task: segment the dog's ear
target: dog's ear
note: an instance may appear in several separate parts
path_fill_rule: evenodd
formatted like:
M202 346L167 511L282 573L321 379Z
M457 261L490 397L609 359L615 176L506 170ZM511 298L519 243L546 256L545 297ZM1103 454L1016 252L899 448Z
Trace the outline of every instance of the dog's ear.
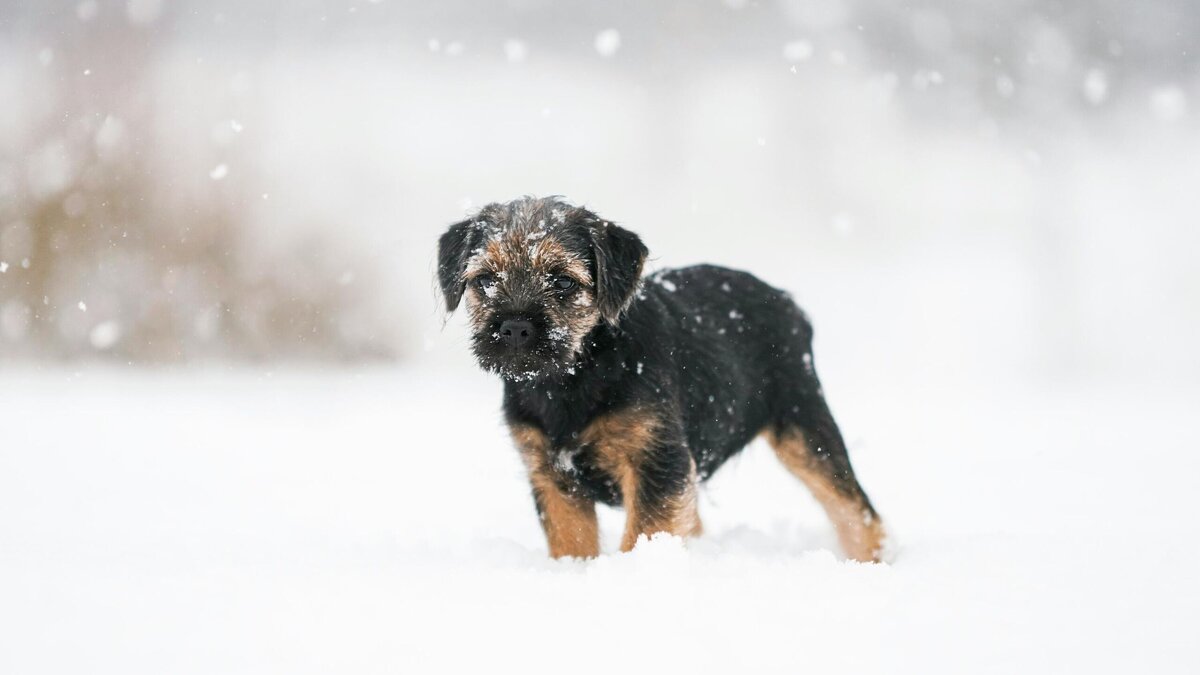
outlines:
M480 237L480 229L474 220L468 219L452 225L439 239L438 254L438 278L445 300L447 311L452 312L458 307L465 289L465 275L467 264Z
M611 325L616 326L621 315L632 302L639 285L648 250L639 237L632 232L608 222L596 223L591 232L596 272L595 286L597 306L603 318Z

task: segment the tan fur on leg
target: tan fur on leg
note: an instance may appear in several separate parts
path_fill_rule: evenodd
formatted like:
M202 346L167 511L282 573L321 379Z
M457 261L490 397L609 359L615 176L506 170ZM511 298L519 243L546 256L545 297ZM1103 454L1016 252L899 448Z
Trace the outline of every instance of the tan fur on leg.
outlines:
M803 435L798 432L788 432L781 437L771 433L765 434L780 460L790 472L802 481L821 505L833 523L845 554L853 559L865 562L880 562L887 536L882 520L866 505L862 499L837 488L828 472L820 469L820 460L811 450Z
M594 503L563 491L553 478L549 455L552 447L544 433L532 427L515 425L510 431L526 466L551 556L555 558L568 557L594 557L599 555L599 533Z
M621 488L626 516L626 525L621 543L621 550L626 552L632 550L640 536L663 532L683 537L699 536L703 531L697 508L697 490L698 482L695 462L689 458L690 470L687 486L680 494L673 496L652 511L648 511L639 503L639 468L647 450L653 443L659 424L654 417L634 410L606 415L591 423L580 438L596 449L598 459L603 469L617 480Z

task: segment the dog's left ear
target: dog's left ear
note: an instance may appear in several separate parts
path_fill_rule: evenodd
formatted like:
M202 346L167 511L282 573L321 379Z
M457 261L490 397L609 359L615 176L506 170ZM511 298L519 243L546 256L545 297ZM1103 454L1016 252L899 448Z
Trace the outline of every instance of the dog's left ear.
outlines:
M465 289L465 276L467 264L480 237L480 232L474 220L468 219L451 226L439 239L438 266L438 278L445 300L447 311L452 313L459 304Z
M611 325L616 326L621 315L632 302L639 285L648 250L639 237L632 232L608 222L596 223L591 233L596 267L596 277L595 281L597 306L603 318Z

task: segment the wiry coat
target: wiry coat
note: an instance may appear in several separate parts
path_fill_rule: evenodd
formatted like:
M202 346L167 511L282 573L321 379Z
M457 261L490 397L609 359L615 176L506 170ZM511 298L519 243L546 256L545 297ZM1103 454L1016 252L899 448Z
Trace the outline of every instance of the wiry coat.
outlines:
M452 226L440 241L439 276L450 310L467 294L475 352L481 364L505 377L504 412L530 473L535 498L554 555L596 555L594 503L622 504L629 513L623 548L633 547L637 536L662 530L685 535L701 531L695 504L695 487L759 434L765 434L789 469L807 483L833 519L849 555L866 560L878 559L885 538L881 522L854 476L840 433L827 407L812 362L812 327L788 295L745 273L708 265L663 271L641 279L647 249L636 235L558 199L526 199L485 207L476 217ZM537 336L517 349L504 341L501 328L518 319Z

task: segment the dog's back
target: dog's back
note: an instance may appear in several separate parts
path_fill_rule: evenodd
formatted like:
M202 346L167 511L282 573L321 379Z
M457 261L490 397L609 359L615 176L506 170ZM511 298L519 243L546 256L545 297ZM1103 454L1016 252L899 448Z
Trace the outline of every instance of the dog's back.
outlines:
M819 388L811 364L811 328L805 316L788 294L747 273L708 264L658 272L648 277L639 300L629 310L627 330L663 344L652 352L673 363L678 380L676 391L689 445L702 479L711 475L721 464L759 434L793 420L804 389ZM677 330L665 332L658 328L664 324L677 326Z

